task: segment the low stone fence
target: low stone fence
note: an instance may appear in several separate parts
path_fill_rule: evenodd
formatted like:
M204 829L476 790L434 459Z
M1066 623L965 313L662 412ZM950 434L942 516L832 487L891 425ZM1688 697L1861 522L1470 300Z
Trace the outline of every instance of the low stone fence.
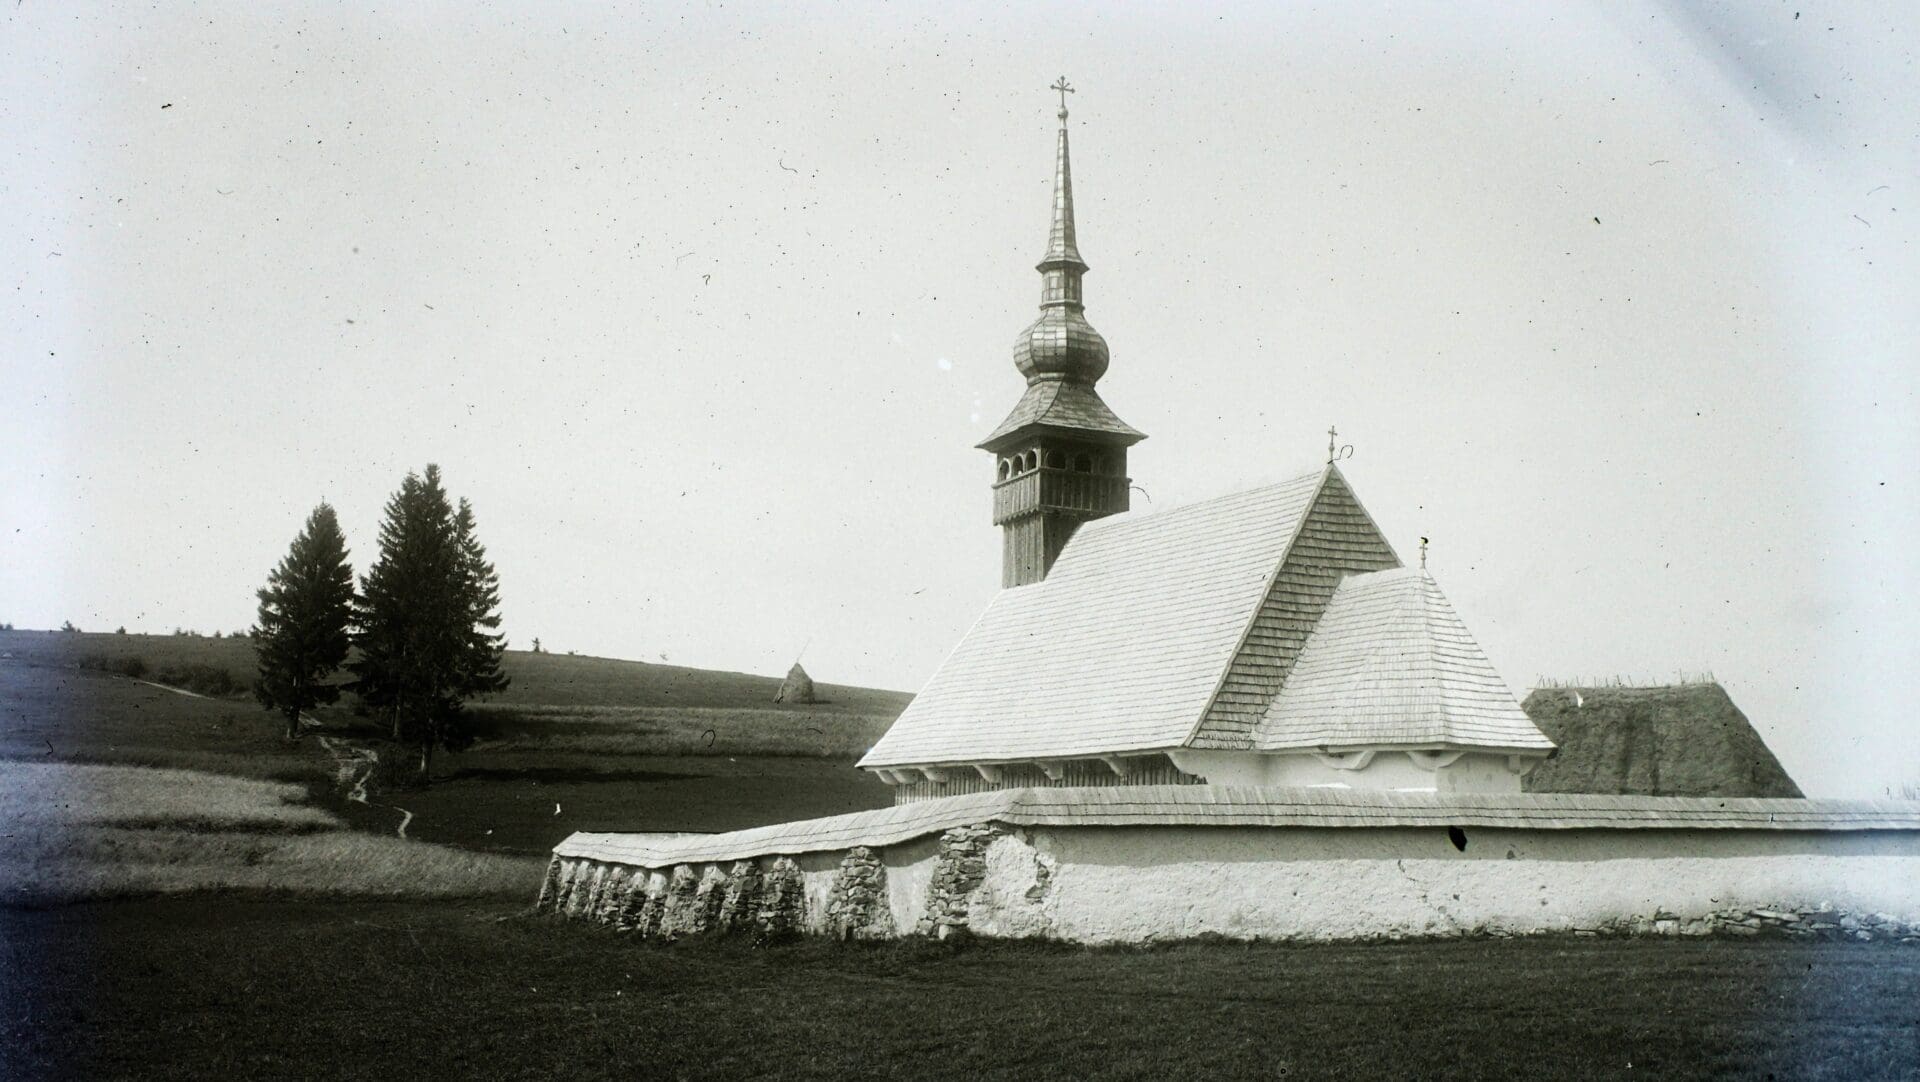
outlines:
M576 835L556 849L538 904L542 911L601 922L651 938L734 933L764 939L800 934L856 939L933 936L1043 937L1085 943L1136 943L1197 938L1338 940L1541 934L1705 936L1920 941L1920 806L1829 802L1516 797L1502 800L1169 788L1150 806L1135 793L1006 793L961 797L724 835Z
M1782 905L1747 909L1727 909L1691 919L1664 912L1606 922L1595 928L1574 928L1575 936L1621 935L1702 937L1720 935L1737 938L1763 936L1788 939L1868 942L1882 940L1920 944L1920 923L1905 922L1887 913L1857 914L1825 908L1795 908Z

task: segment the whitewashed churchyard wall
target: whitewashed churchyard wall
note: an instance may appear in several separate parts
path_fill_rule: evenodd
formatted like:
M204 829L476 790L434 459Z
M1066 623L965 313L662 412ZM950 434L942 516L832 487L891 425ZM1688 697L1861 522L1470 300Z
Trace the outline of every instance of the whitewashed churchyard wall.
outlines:
M1332 939L1583 931L1699 934L1717 929L1745 935L1763 929L1920 939L1920 831L1770 830L1234 827L1230 826L1024 827L984 821L886 845L645 869L583 855L555 855L540 907L653 937L724 933L770 936L799 932L853 939L968 932L991 937L1047 937L1087 943L1146 942L1212 935L1251 939ZM778 866L789 867L797 889L781 902Z

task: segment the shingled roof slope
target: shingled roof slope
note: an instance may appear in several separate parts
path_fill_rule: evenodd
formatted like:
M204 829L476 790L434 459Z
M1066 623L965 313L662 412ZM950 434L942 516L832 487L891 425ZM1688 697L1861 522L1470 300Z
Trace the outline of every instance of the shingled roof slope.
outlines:
M1350 576L1341 581L1255 734L1254 747L1261 751L1389 745L1428 747L1436 745L1548 750L1554 745L1529 719L1431 577L1421 568L1401 568Z
M1326 475L1320 470L1278 484L1165 511L1098 520L1081 526L1043 582L1003 590L860 766L877 767L1083 757L1179 746L1186 741L1211 698Z
M976 446L990 449L1004 437L1030 425L1046 426L1111 437L1117 442L1132 444L1145 438L1145 434L1120 420L1091 387L1064 380L1051 379L1030 384L1015 407L994 431Z

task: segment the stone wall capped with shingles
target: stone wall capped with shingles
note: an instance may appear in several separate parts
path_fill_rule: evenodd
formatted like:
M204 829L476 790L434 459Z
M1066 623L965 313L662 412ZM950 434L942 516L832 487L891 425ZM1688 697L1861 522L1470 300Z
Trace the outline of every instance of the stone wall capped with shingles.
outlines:
M1920 942L1920 833L1913 830L1703 827L1546 829L1454 821L1367 829L1341 826L1011 824L989 820L948 827L930 841L812 853L799 860L785 856L649 868L558 854L544 880L540 909L656 938L731 933L767 941L806 931L843 938L881 939L903 934L1054 938L1087 943L1167 941L1200 936L1304 940L1556 934L1757 936Z

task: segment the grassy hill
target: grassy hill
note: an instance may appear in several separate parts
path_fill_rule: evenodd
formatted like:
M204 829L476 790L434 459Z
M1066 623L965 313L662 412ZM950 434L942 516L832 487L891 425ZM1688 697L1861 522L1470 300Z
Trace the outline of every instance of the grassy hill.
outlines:
M509 652L510 692L476 708L479 741L471 750L437 758L435 783L424 791L384 789L376 773L369 805L342 805L334 789L355 761L341 749L368 749L396 763L406 752L384 742L379 724L343 706L321 711L319 737L291 746L281 741L275 721L243 692L205 697L183 694L123 675L135 658L148 679L173 673L217 674L231 686L244 687L254 667L251 641L231 638L0 631L0 759L98 763L196 770L248 778L301 782L332 796L331 810L369 830L391 833L409 815L408 837L510 853L542 853L574 830L716 831L883 806L891 800L888 787L851 764L882 733L911 697L901 693L831 685L818 686L825 704L774 705L779 678L596 658Z
M639 708L643 707L770 708L783 674L767 676L617 659L509 650L503 663L513 685L489 704L495 707ZM61 632L16 630L0 632L0 655L43 664L73 665L88 657L119 663L139 658L154 673L200 666L227 671L244 688L255 671L253 644L249 639L230 637ZM824 702L800 709L820 714L897 717L913 696L903 692L821 683L815 689Z

